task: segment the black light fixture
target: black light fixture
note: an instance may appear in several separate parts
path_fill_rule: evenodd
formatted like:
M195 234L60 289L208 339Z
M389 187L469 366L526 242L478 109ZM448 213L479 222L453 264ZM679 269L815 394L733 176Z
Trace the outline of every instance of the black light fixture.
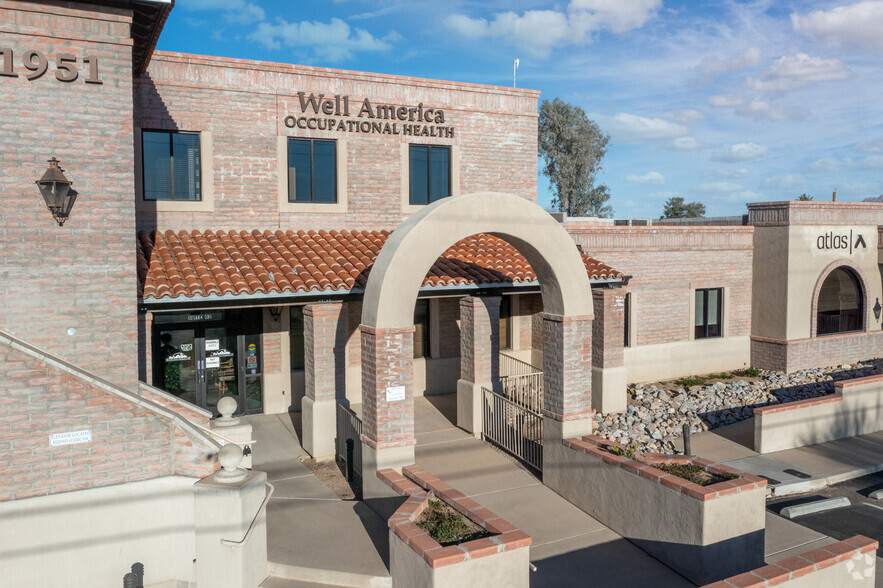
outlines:
M76 192L71 192L70 187L72 183L65 176L59 166L59 161L53 156L49 161L49 167L40 179L36 181L42 195L53 217L57 221L59 226L63 226L64 222L68 219L71 210L76 199Z
M881 310L883 310L881 306L879 298L877 298L873 310L875 318L879 321L881 316Z
M282 310L282 306L269 306L268 309L274 321L278 322L281 315Z

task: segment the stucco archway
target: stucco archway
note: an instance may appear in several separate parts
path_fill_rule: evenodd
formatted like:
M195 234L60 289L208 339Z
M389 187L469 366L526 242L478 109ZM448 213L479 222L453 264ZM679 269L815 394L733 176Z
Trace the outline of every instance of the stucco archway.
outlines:
M372 494L374 470L414 463L414 427L412 377L413 312L420 287L431 266L446 249L462 239L478 233L488 233L506 240L522 253L534 269L540 284L543 303L545 437L560 444L561 437L591 432L591 323L593 316L591 286L583 260L572 238L556 220L534 203L510 194L486 192L448 198L435 202L405 221L387 240L371 270L364 295L361 324L363 422L363 468L365 496ZM478 405L475 397L464 404ZM458 409L465 403L458 397Z

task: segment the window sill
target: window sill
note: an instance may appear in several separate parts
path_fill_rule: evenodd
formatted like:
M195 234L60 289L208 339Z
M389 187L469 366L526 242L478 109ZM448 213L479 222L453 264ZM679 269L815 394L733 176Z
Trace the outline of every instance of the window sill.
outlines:
M136 211L141 212L212 212L214 209L213 202L209 200L193 201L172 201L166 200L146 201L139 198L136 202Z

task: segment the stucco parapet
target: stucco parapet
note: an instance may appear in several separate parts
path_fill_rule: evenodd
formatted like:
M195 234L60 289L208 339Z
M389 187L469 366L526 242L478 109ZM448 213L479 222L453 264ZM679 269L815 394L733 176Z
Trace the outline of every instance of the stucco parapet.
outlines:
M604 462L681 493L686 496L702 501L706 501L734 494L765 488L767 484L766 480L696 456L682 456L652 453L644 455L640 461L622 455L627 451L620 445L592 434L578 439L566 439L562 441L565 446L589 455ZM653 464L681 464L698 466L713 474L731 474L739 477L704 487L656 469ZM610 453L615 450L622 453Z
M395 535L415 551L433 569L530 546L531 537L488 509L483 507L421 467L413 465L403 467L402 474L390 469L379 470L376 475L392 489L407 497L406 501L388 520L389 527ZM430 491L439 499L488 531L492 536L445 547L440 545L414 523L428 505Z
M567 231L576 242L593 255L597 255L609 250L653 251L658 250L670 251L721 250L753 250L754 226L660 226L638 227L634 226L592 227L565 225Z
M833 225L847 224L858 225L883 225L883 204L867 202L826 202L804 201L782 201L778 202L748 203L749 224L756 226Z
M842 401L843 399L841 395L835 394L814 398L779 404L757 407L753 409L755 415L762 414L771 414L815 406L819 406L825 404Z
M883 374L875 375L869 376L838 381L834 383L835 388L847 388L883 382Z

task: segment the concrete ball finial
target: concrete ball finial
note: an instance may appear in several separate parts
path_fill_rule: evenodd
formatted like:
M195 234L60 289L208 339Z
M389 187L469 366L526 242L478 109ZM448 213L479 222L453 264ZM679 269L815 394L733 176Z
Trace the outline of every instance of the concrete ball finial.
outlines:
M222 418L229 421L238 407L238 402L233 396L222 396L218 401L217 408Z
M241 448L237 445L233 443L228 443L221 448L217 455L219 463L223 468L214 474L216 480L224 482L233 482L243 480L247 475L247 471L239 466L243 460L243 453Z

